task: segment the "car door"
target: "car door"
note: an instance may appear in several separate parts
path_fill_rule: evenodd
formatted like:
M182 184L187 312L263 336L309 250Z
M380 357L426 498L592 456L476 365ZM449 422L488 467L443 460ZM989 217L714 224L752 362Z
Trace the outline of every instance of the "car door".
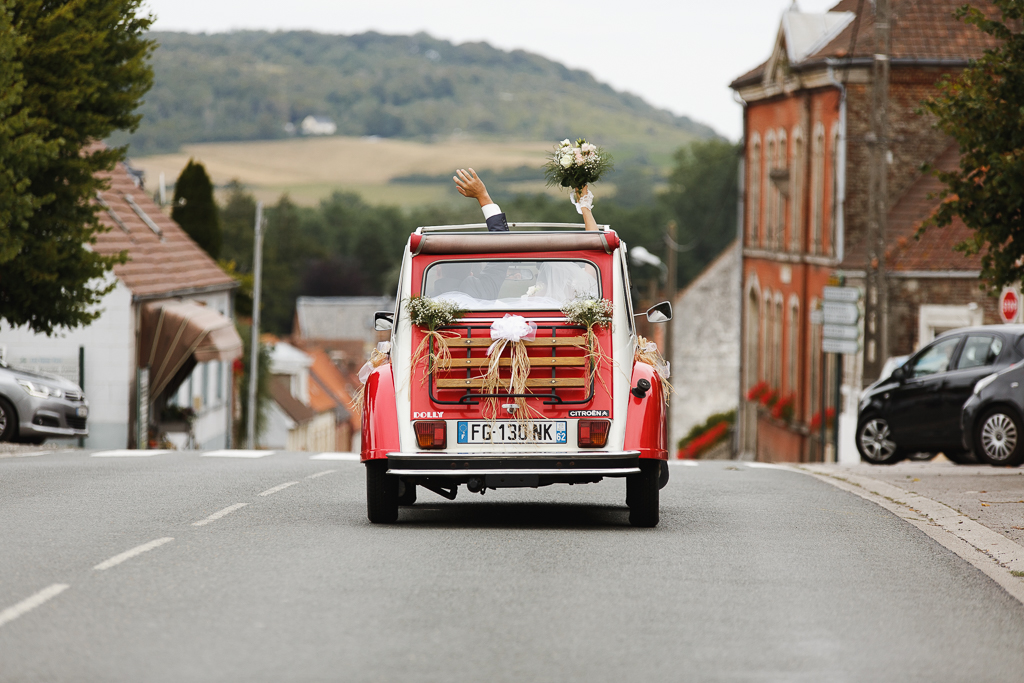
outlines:
M937 436L945 442L960 443L960 416L963 405L970 396L977 381L996 371L1006 344L1002 336L995 333L970 333L965 336L965 340L955 362L955 367L944 375L942 390L942 415L937 424Z
M953 363L956 352L962 340L962 335L950 335L938 339L921 351L904 366L904 375L899 384L890 393L886 412L893 438L902 449L927 448L935 442L935 431L943 415L942 406L944 381Z

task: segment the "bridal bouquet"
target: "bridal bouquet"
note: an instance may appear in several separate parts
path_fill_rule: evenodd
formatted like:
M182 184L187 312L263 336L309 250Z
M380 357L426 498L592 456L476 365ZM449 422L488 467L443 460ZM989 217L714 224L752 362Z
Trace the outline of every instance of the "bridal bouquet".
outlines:
M571 188L579 194L583 187L598 181L605 172L612 169L612 157L602 149L580 137L574 144L566 138L555 146L545 166L545 175L548 180L548 184Z

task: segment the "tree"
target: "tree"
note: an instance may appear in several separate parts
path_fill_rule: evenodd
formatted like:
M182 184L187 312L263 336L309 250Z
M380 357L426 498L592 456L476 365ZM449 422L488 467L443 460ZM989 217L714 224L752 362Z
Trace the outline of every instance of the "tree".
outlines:
M114 284L104 277L124 256L102 256L90 248L100 227L92 199L107 183L99 174L124 158L125 148L108 148L95 144L117 130L135 131L141 117L135 111L153 79L147 60L154 44L144 37L153 18L138 15L142 0L1 0L0 9L0 124L0 217L13 216L10 222L0 220L0 317L13 326L27 325L33 331L52 334L55 328L86 325L101 314L97 305Z
M203 165L191 158L177 179L173 199L172 218L179 223L189 236L214 259L219 258L223 240L219 210L214 198L213 185Z
M956 16L1002 42L999 47L988 50L955 78L945 77L938 87L941 94L924 102L924 108L936 116L938 128L953 137L959 144L961 155L958 169L949 172L931 169L946 186L939 196L943 201L936 212L921 228L949 226L956 216L975 233L955 248L969 256L982 253L982 278L989 289L997 290L1007 284L1020 281L1024 275L1024 113L1024 34L1019 31L1024 14L1024 2L1020 0L993 0L1002 15L1000 19L990 18L979 9L967 6L957 10Z
M675 165L669 177L669 189L664 198L674 214L678 225L677 242L686 249L678 254L678 285L684 286L694 279L736 236L736 213L738 190L738 172L737 168L739 151L737 145L721 140L697 141L675 153ZM663 253L665 249L659 249L657 253Z

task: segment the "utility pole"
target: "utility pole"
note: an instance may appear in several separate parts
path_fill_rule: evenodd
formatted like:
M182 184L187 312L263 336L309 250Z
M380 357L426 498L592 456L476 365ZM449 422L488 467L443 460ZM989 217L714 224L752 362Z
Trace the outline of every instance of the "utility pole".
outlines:
M887 225L888 193L887 183L889 146L888 106L890 73L891 19L890 0L875 0L875 49L872 71L871 130L867 140L871 151L869 175L868 277L867 316L867 364L869 377L876 378L889 354L888 333L888 294L885 257Z
M250 372L248 392L247 431L247 449L254 449L256 444L257 387L259 351L260 309L261 297L263 227L263 201L258 201L256 209L254 236L254 258L253 265L254 279L250 355Z

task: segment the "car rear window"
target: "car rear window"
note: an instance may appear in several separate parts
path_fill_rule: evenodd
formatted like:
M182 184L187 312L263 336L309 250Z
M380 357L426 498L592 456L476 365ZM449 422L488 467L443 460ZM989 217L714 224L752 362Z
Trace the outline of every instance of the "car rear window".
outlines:
M573 299L584 297L601 298L602 294L599 271L592 262L581 260L553 259L519 260L490 260L453 260L436 262L427 267L423 280L423 296L452 301L466 310L557 310Z
M969 335L966 340L957 363L957 369L966 369L986 366L994 364L1000 354L1003 344L1002 339L989 335Z

